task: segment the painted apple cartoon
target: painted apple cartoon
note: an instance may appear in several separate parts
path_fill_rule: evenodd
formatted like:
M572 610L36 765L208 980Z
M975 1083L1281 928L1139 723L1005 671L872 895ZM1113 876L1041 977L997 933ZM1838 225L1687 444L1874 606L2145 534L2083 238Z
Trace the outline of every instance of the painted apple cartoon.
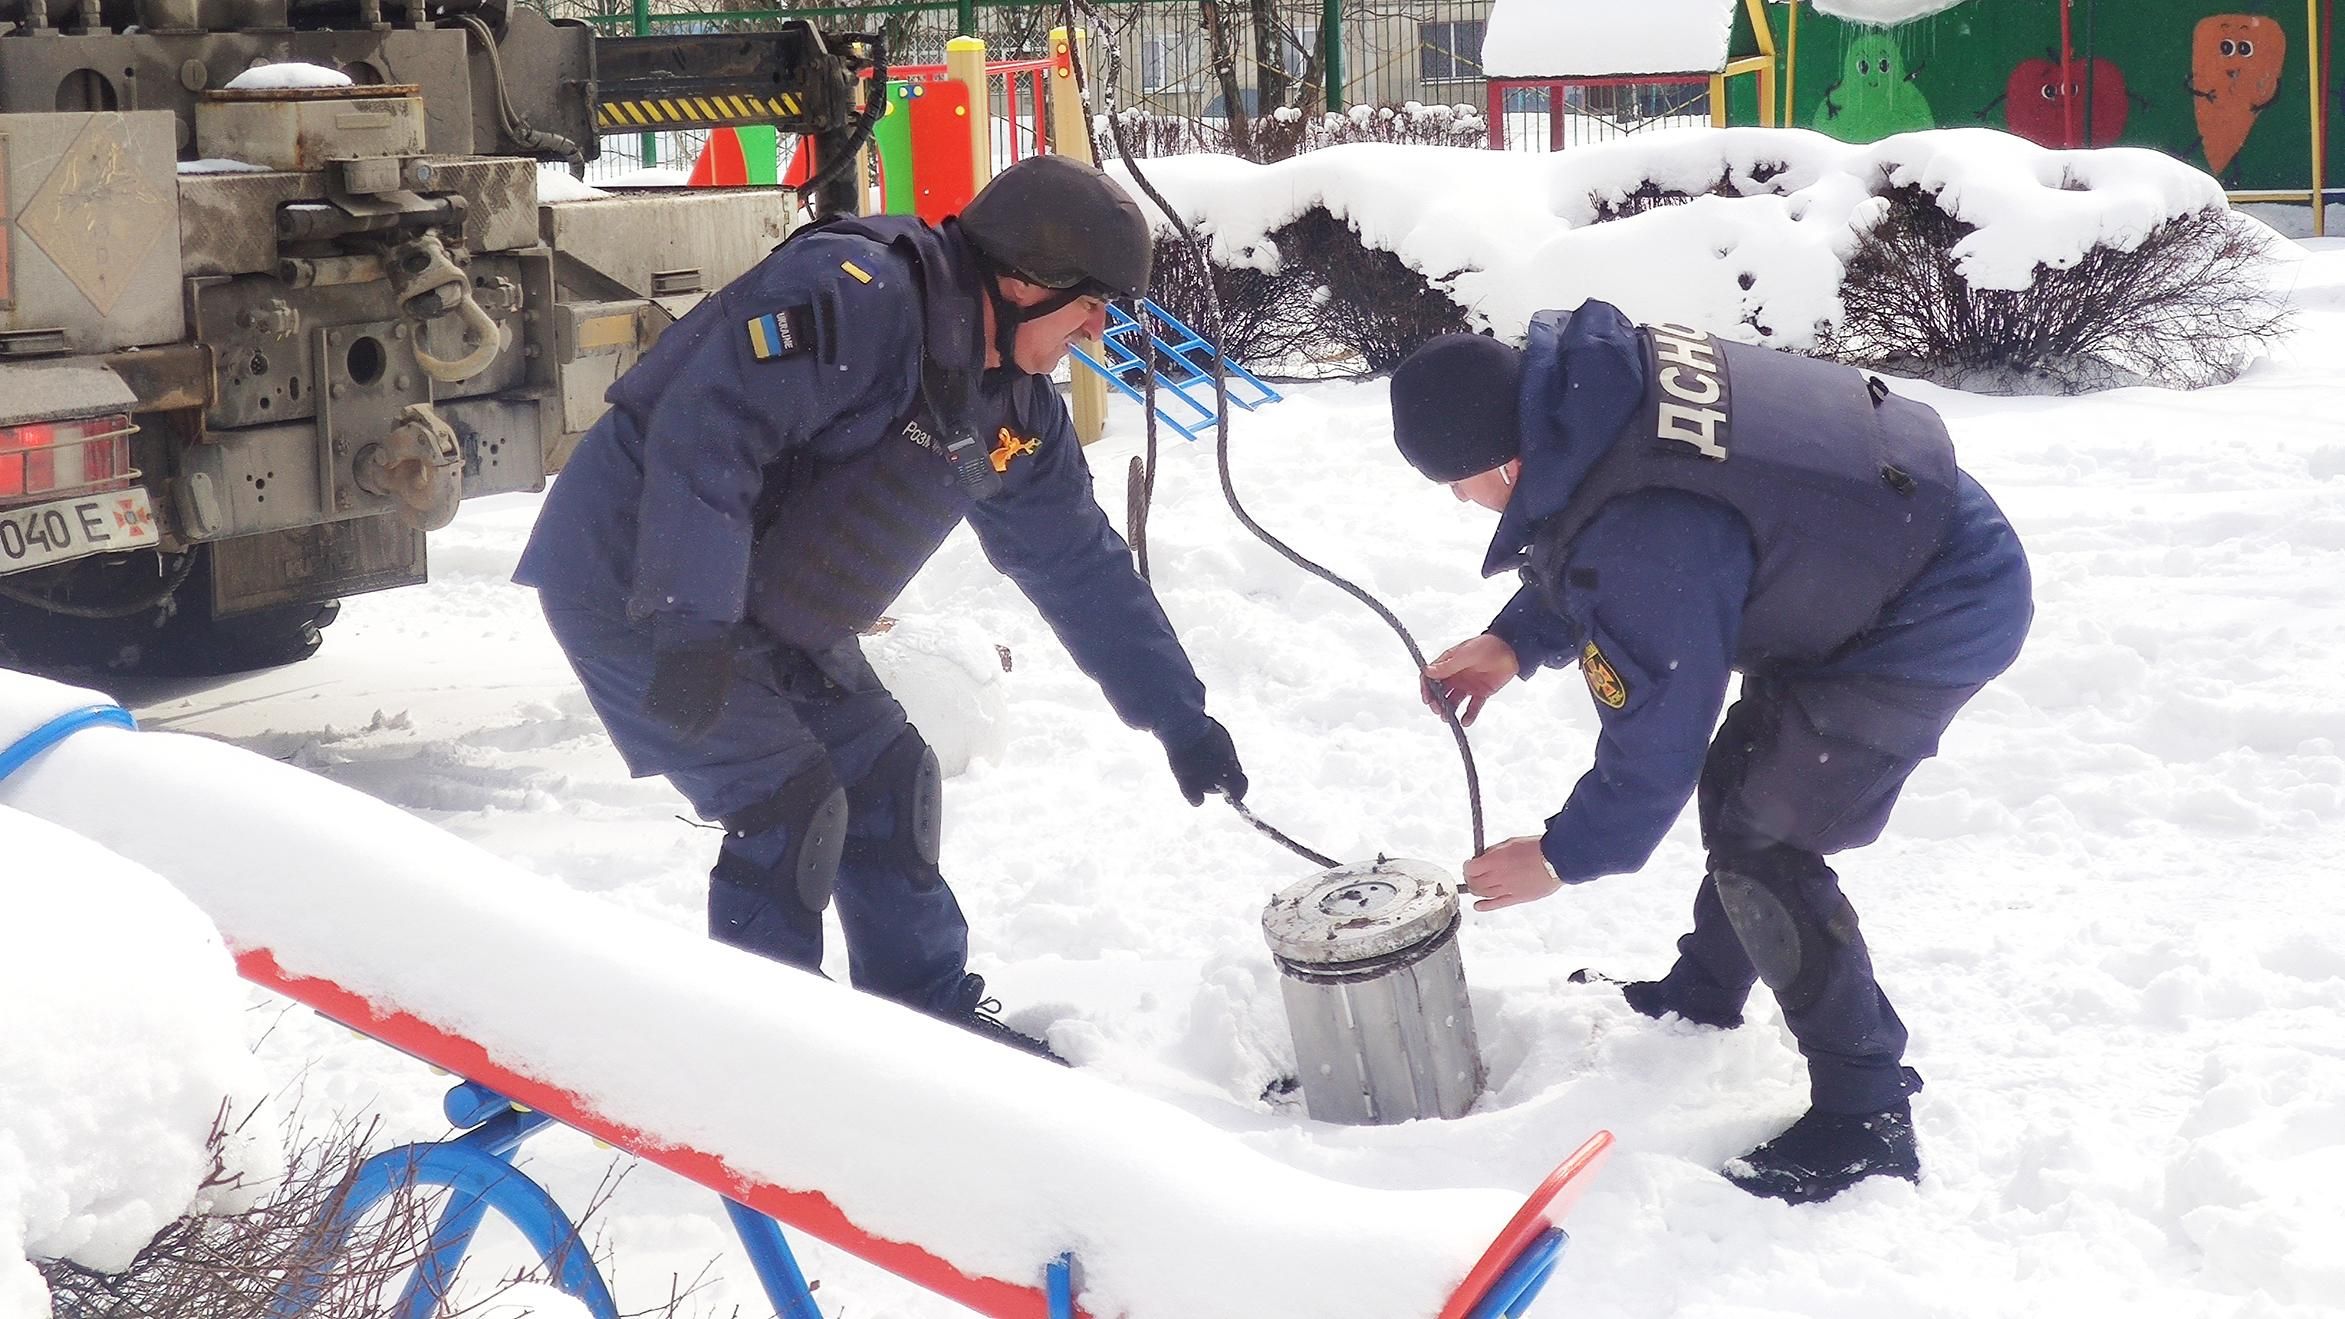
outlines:
M2056 148L2071 145L2070 133L2083 140L2087 127L2087 97L2089 92L2090 147L2108 146L2121 138L2129 113L2130 101L2121 67L2105 57L2089 62L2071 61L2064 81L2061 63L2055 58L2037 58L2020 62L2010 75L2004 96L2008 130L2041 145Z
M2277 99L2286 55L2286 33L2275 20L2257 15L2227 14L2202 18L2193 31L2191 76L2188 85L2209 170L2219 174L2233 162L2261 111Z

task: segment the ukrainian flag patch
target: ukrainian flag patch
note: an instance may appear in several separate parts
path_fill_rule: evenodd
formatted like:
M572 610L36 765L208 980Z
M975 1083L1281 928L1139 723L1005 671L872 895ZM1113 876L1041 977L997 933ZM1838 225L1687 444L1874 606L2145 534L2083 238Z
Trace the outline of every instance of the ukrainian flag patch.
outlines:
M811 307L796 307L752 318L746 324L749 345L754 358L761 361L777 359L805 351L813 346Z

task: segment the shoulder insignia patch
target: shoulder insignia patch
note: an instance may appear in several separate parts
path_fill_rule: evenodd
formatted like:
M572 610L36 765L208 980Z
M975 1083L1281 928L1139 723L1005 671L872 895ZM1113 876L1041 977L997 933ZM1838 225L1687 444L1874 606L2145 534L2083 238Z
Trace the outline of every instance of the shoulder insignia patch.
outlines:
M840 269L861 283L868 284L873 283L873 276L851 261L842 261Z
M1626 685L1610 662L1603 656L1593 641L1585 643L1580 659L1580 666L1591 693L1600 702L1613 710L1624 709L1629 694Z
M811 306L799 306L752 318L746 324L749 343L753 357L761 361L772 360L807 351L814 346L814 316Z
M1013 459L1017 457L1036 453L1042 444L1039 438L1024 438L1017 436L1006 426L999 429L996 446L988 455L995 473L1006 473Z

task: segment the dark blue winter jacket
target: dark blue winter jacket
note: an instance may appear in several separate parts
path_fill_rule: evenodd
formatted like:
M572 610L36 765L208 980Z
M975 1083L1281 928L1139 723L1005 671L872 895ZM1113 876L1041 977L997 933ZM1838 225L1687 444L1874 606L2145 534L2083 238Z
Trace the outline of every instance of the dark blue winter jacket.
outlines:
M985 372L978 260L949 220L938 234L916 236L930 260L917 265L904 243L827 230L796 237L667 330L649 354L608 392L612 410L588 433L550 491L514 579L562 602L639 624L663 647L733 635L750 613L754 554L793 475L851 461L882 444L907 444L906 419L916 414L925 362L975 381L966 416L976 434L1001 451L1002 492L975 504L967 516L990 560L1022 589L1124 720L1178 747L1205 732L1204 691L1159 604L1093 496L1090 473L1064 407L1046 378L1000 369ZM820 565L765 556L756 571L822 571ZM883 234L916 221L856 221Z
M1644 489L1615 496L1564 543L1540 543L1609 446L1647 402L1650 369L1639 330L1610 305L1592 301L1566 317L1546 312L1528 350L1522 389L1523 469L1485 559L1485 575L1526 568L1534 558L1560 566L1518 592L1489 628L1515 650L1524 677L1541 667L1570 667L1593 642L1617 687L1589 674L1601 725L1594 763L1547 826L1542 851L1565 882L1639 870L1692 796L1734 672L1783 681L1795 701L1847 677L1967 693L2011 664L2032 616L2029 575L2019 541L1993 500L1968 474L1954 473L1951 520L1936 551L1870 625L1826 656L1789 656L1749 644L1744 623L1759 560L1750 524L1724 502L1674 489ZM1939 725L1929 720L1902 722L1894 703L1861 699L1834 707L1859 712L1835 732L1917 760L1933 753ZM1835 510L1819 503L1811 516L1830 517Z

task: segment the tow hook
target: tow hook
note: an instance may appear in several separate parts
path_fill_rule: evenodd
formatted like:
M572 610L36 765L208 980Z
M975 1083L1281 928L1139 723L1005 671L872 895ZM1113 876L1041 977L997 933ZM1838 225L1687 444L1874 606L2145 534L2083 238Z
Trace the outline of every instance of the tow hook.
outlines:
M355 460L353 476L361 490L398 500L401 519L418 530L429 531L446 526L455 516L461 496L463 457L457 434L426 404L410 404L399 411L393 431L381 442L364 447Z
M417 345L414 354L422 369L439 381L454 383L478 374L494 361L502 345L501 328L474 295L468 279L436 234L426 234L392 249L387 265L402 316L420 326L450 313L463 320L465 341L472 347L463 357L452 360L438 358Z

